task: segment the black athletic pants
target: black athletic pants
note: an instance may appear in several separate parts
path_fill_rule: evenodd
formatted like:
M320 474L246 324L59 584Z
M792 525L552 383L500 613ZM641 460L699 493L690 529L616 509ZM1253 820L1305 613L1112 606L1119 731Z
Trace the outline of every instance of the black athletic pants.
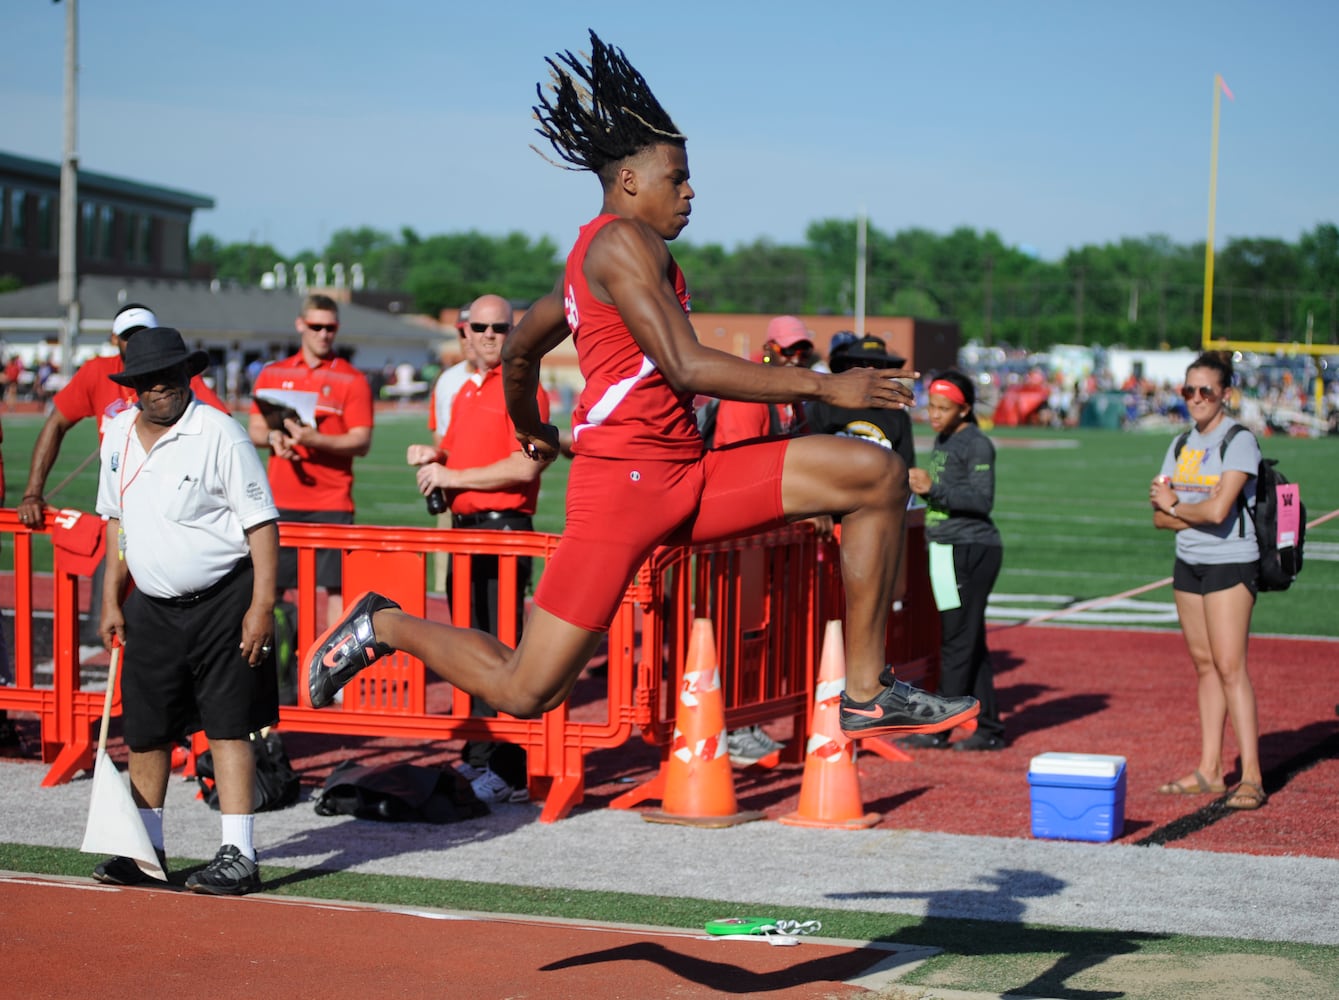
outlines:
M970 543L953 545L953 557L961 607L940 613L942 637L939 693L949 697L972 695L981 703L977 731L984 735L1002 736L1003 728L996 702L992 666L986 640L985 614L988 600L1001 568L1003 551L1000 546Z

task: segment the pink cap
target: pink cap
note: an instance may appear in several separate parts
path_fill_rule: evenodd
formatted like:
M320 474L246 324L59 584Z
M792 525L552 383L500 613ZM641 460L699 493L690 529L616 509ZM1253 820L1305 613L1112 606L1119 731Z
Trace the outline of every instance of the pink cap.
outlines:
M803 322L795 316L784 315L776 317L769 321L766 332L766 340L775 343L782 348L789 348L800 342L807 342L812 343L813 339Z

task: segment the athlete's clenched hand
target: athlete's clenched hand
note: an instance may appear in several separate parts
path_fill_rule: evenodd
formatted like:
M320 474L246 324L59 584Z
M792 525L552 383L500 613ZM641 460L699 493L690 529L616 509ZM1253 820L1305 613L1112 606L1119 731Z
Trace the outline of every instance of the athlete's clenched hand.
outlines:
M555 460L560 453L560 440L558 428L552 424L541 424L537 433L531 434L518 429L516 435L521 444L523 453L533 460L547 464Z

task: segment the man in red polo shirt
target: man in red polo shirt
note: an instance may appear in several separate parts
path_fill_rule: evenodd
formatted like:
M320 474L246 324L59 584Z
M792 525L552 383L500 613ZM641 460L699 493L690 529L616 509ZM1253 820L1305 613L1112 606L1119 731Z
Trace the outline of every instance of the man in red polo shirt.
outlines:
M512 327L513 311L507 299L491 294L476 299L468 308L468 319L461 332L476 367L457 392L440 451L424 444L409 446L408 463L418 466L417 485L422 494L443 488L451 509L453 528L532 531L542 471L549 462L536 462L525 455L508 412L503 387L501 360L503 344ZM519 801L526 799L526 757L523 748L488 741L471 741L462 751L462 759L476 795L486 802ZM474 555L471 560L471 626L498 636L498 558ZM514 630L501 638L514 646L522 634L525 598L532 575L532 559L517 559ZM476 697L474 715L492 718L496 711ZM549 414L548 396L540 389L535 400L546 422Z
M352 524L354 520L353 485L353 458L368 454L374 421L371 387L361 371L335 354L334 343L339 327L338 304L326 294L307 295L295 325L302 341L298 353L263 367L252 388L253 402L249 420L249 434L254 445L271 448L268 476L281 521L329 524ZM289 417L275 427L270 425L257 400L267 390L310 395L315 425ZM332 620L342 612L341 553L332 549L317 554L317 585L327 589ZM297 586L297 550L285 547L280 550L277 586L281 592Z
M134 406L139 398L133 388L113 382L111 376L122 373L127 342L138 330L160 326L158 319L148 307L138 303L129 303L120 308L113 318L110 342L117 350L115 355L94 357L80 366L66 385L53 396L51 410L40 432L33 451L27 483L17 511L20 521L28 527L39 527L44 523L46 482L67 432L83 418L97 419L99 443L107 423L119 413ZM93 577L90 615L81 623L80 644L90 654L102 651L102 640L98 632L103 574L100 563ZM196 399L226 413L230 412L225 404L197 374L191 379L190 387Z

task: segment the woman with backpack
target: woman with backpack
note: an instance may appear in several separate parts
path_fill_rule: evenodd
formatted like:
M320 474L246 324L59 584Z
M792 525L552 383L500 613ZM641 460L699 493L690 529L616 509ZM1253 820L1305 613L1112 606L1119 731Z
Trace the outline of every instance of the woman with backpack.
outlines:
M1182 391L1194 426L1170 444L1149 491L1155 528L1177 532L1173 585L1178 616L1196 674L1201 737L1200 759L1191 774L1160 786L1163 795L1221 794L1226 792L1223 748L1224 724L1230 719L1241 757L1239 781L1223 801L1226 808L1256 810L1266 802L1259 757L1257 703L1247 668L1247 649L1251 614L1258 590L1259 548L1245 508L1253 501L1261 450L1251 433L1229 433L1238 423L1226 414L1224 398L1232 383L1233 369L1226 355L1207 351L1190 364Z

